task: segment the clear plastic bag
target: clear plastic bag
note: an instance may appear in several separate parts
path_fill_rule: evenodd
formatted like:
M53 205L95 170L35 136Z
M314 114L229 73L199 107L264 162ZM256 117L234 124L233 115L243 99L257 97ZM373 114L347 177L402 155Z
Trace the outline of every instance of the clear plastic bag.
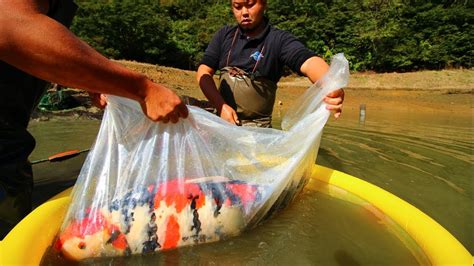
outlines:
M92 257L146 253L188 245L211 242L237 235L246 229L255 225L292 200L304 185L316 159L323 128L330 114L322 100L329 91L346 86L349 74L347 61L341 53L333 58L329 72L320 82L310 87L295 108L289 111L282 124L285 131L261 128L248 128L231 125L205 110L190 106L190 117L175 124L154 123L145 117L138 103L124 98L109 96L107 108L95 143L85 162L73 191L71 203L58 236L53 247L70 259L79 260Z

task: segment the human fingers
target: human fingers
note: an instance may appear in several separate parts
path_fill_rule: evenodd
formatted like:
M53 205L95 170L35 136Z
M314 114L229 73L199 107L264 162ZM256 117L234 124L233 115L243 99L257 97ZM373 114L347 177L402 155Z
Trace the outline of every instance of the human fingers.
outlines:
M339 90L335 90L331 92L326 95L326 98L341 98L343 101L345 93L343 89L337 89Z
M338 89L327 94L325 98L324 99L325 102L330 105L339 105L343 103L344 101L344 94L345 94L343 89Z
M343 103L343 99L340 97L333 98L329 97L325 97L324 100L325 103L329 105L338 105Z
M176 107L176 111L178 118L187 118L189 114L189 111L187 107L184 103L185 102L181 102L181 104L180 104Z
M167 88L159 84L151 82L149 84L149 90L147 90L147 94L141 104L144 112L147 117L153 121L157 121L166 123L171 120L172 122L181 117L185 119L188 115L188 109L184 103L174 92Z
M170 116L168 115L166 116L164 116L161 120L157 120L159 121L166 124L167 123L170 121Z
M224 104L221 109L220 112L220 117L226 121L232 124L236 124L233 113L235 112L232 107L231 107L226 104Z
M107 96L104 94L100 94L99 99L99 103L101 107L102 105L105 109L105 107L107 104Z
M326 109L327 109L334 112L334 116L336 119L339 118L342 112L342 108L344 100L344 91L343 89L339 89L332 92L328 93L324 99L324 102L327 103Z
M233 115L228 113L230 112L221 112L221 116L220 117L226 121L232 124L236 124L234 117L232 116Z
M234 123L234 124L239 125L240 125L240 122L238 118L237 114L233 109L232 115Z
M226 121L232 124L236 124L236 123L233 117L228 115L221 115L221 119L222 118Z
M169 120L174 124L178 122L179 118L179 113L176 111L172 113L169 116Z
M101 109L105 108L106 104L107 104L106 100L106 96L102 94L98 93L90 92L88 92L92 105L93 105Z
M331 111L334 112L334 116L336 119L339 118L342 112L342 104L338 104L340 105L328 105L327 104L326 109Z
M151 120L155 122L159 122L163 120L164 116L156 112L150 111L154 109L153 108L149 108L147 104L146 103L142 103L139 105L141 105L143 113Z

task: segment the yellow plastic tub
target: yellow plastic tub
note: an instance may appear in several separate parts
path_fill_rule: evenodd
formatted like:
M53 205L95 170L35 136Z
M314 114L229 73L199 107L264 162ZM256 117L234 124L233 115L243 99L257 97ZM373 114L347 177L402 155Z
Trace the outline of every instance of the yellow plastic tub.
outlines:
M335 170L316 165L313 170L312 178L345 190L359 197L373 205L403 228L418 244L433 265L473 265L474 260L472 256L460 242L438 223L416 208L403 200L384 190L360 179ZM0 265L38 265L42 257L58 231L70 201L71 188L54 197L37 208L21 221L0 243Z

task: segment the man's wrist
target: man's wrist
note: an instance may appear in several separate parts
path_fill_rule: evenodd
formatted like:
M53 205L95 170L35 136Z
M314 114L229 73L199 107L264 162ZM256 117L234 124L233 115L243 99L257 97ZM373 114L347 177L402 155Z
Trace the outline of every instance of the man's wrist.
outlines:
M218 104L216 105L215 106L218 114L219 114L223 111L222 110L224 104Z
M149 93L153 88L154 83L150 80L144 75L140 74L138 74L135 81L135 85L131 87L133 96L134 99L140 102L144 102L146 98L150 93Z

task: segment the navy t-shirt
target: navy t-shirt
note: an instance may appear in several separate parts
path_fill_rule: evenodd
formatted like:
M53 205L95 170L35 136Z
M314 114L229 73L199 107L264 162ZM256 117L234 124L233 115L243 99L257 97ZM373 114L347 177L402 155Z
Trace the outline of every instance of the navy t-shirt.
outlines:
M216 32L211 42L210 42L200 63L208 66L215 70L230 66L239 67L247 72L252 73L256 64L257 59L261 58L255 70L257 75L265 77L277 83L283 74L283 68L285 65L289 67L294 71L301 74L300 69L302 64L309 58L315 55L290 33L276 28L272 26L266 21L266 26L263 32L258 36L250 38L237 26L225 26ZM232 47L232 43L237 30L238 32ZM229 63L227 66L227 60L229 56Z

